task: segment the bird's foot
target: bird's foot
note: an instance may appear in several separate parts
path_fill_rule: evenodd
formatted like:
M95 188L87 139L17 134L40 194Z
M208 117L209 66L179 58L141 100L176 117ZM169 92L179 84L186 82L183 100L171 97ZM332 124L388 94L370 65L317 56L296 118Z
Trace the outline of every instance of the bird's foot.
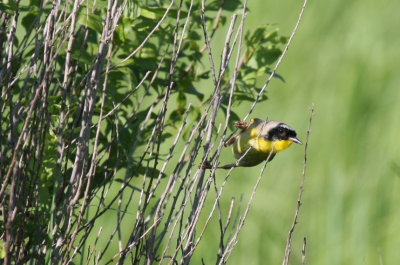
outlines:
M243 131L248 130L246 129L250 126L244 121L239 121L234 123L234 127L241 129Z

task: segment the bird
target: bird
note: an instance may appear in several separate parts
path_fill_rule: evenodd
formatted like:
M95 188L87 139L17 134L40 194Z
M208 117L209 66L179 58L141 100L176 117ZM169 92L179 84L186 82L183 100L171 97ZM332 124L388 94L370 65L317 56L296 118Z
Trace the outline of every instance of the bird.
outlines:
M295 130L286 124L282 122L270 120L265 120L253 118L248 125L245 121L234 122L234 126L242 131L241 132L224 143L224 147L231 146L237 162L218 167L216 168L230 169L234 167L253 167L267 160L270 161L274 158L277 153L286 149L294 143L299 144L303 143L297 138L297 134ZM207 162L202 165L202 169L212 168L211 163Z

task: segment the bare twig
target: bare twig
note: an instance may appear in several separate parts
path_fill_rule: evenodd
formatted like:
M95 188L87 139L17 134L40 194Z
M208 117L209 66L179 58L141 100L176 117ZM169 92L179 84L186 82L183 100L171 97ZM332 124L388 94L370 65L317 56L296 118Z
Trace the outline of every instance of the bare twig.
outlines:
M309 140L309 138L311 131L311 127L314 110L314 105L312 105L310 115L309 124L307 132L305 144L304 149L304 158L303 169L301 177L301 181L300 183L296 210L295 208L295 213L293 222L291 228L290 228L286 246L285 248L285 252L284 259L282 265L286 265L289 263L289 259L291 250L291 245L295 228L298 222L298 218L300 210L300 208L302 204L302 194L303 196L305 178L307 166L307 152Z
M307 243L306 238L305 236L303 239L303 245L301 253L302 255L302 260L301 258L302 265L306 264L305 263L306 255L306 247Z

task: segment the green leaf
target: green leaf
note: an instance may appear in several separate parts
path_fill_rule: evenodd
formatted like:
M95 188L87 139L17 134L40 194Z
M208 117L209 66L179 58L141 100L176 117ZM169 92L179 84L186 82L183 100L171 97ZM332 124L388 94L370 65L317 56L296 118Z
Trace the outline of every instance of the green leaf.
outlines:
M180 91L178 94L177 101L177 106L178 106L177 108L181 115L184 113L186 106L187 103L186 96L183 92Z
M93 61L93 59L91 55L85 49L81 49L81 47L79 47L75 46L71 53L71 57L82 64L86 65L90 65Z
M188 38L188 39L197 41L202 40L202 36L198 33L195 31L190 31L187 36Z
M124 43L126 40L125 27L125 23L124 19L121 19L120 22L116 28L115 33L117 33L113 36L115 36L115 41L116 41L120 44Z
M195 95L198 99L202 101L204 98L204 94L203 94L196 90L197 89L193 86L192 86L185 90L185 93Z
M107 5L107 0L86 0L82 2L82 6L85 6L91 8L89 9L93 9L95 7L99 9L106 9L108 4Z
M207 5L206 9L208 10L212 10L216 11L217 10L221 7L221 3L223 3L223 7L222 5L223 10L231 11L231 12L236 10L243 6L240 0L232 0L226 1L216 0Z
M157 53L155 49L149 47L146 47L142 48L138 54L138 57L145 59L154 58L157 56Z
M193 73L187 73L182 76L178 78L181 78L177 81L177 85L179 92L182 92L186 94L190 94L195 95L198 99L202 101L204 97L204 94L203 94L197 90L195 86L194 87L193 82L194 76L193 78ZM202 74L206 74L208 72L206 72Z
M30 0L29 6L31 7L35 6L36 7L40 7L42 1L40 0Z
M246 101L253 102L255 98L244 94L240 95L236 95L235 98L238 101Z
M182 114L177 110L173 110L175 111L172 111L169 117L169 121L173 124L177 124L176 123L181 121L182 119Z
M0 3L0 11L1 11L8 14L13 15L18 8L15 2L10 0L8 2L7 0L2 3Z
M223 9L229 11L233 12L234 11L239 9L242 8L242 2L239 0L231 0L227 1L224 1ZM220 1L218 0L218 2L222 2Z
M276 48L272 48L270 49L261 49L257 52L256 56L256 60L258 64L258 66L269 65L276 61L282 53L282 52L280 49Z
M21 23L24 27L27 32L31 27L35 19L39 13L39 12L36 8L25 15L22 19Z
M150 19L158 19L162 17L162 15L160 16L159 12L155 12L158 10L153 9L153 10L146 8L140 8L140 16L143 17Z
M3 240L0 240L0 259L4 259L6 254L5 249L5 245Z
M46 144L44 149L42 165L41 169L40 178L44 186L49 187L53 184L52 178L56 175L56 163L58 155L57 148L57 137L51 128L46 136Z
M141 17L146 18L153 20L157 20L161 19L164 15L167 9L168 8L158 7L140 7L140 11L139 12ZM177 16L177 9L170 9L167 15L167 16L175 19ZM187 17L188 13L185 11L181 10L180 13L180 18L183 19L183 18Z
M128 66L132 66L135 65L135 60L131 58L127 60L120 64L119 64L122 60L115 61L115 63L118 63L118 69L120 68L124 68Z
M78 23L83 26L86 26L96 32L101 34L103 30L102 19L99 15L95 14L87 14L83 12L82 11L79 17L78 22Z

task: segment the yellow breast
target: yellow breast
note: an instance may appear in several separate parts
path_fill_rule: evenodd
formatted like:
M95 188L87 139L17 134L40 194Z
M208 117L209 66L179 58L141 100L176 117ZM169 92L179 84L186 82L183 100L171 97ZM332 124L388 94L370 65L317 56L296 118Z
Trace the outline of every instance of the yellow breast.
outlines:
M271 141L267 140L262 137L258 137L250 140L249 143L254 149L260 152L266 153L270 153L272 149L274 154L275 153L276 153L286 149L287 148L292 144L292 141L287 140Z
M292 144L292 141L286 140L270 141L266 139L263 137L261 137L256 129L252 129L250 133L250 138L248 143L256 150L260 152L267 153L269 154L273 148L273 153L276 153L286 149L287 148Z

